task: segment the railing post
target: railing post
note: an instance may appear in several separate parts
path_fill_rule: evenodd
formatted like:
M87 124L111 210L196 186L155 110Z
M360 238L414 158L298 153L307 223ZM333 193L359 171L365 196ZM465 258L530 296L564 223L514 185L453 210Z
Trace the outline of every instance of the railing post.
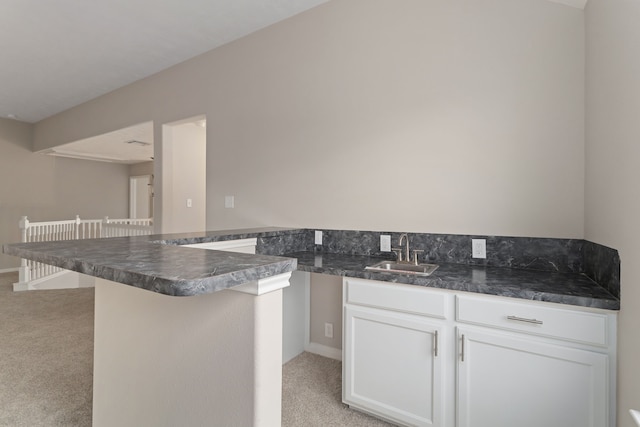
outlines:
M23 258L21 260L21 264L19 268L19 283L27 283L30 279L30 273L27 260ZM23 243L27 242L27 231L29 227L29 221L27 216L22 216L19 222L19 226L21 230L21 240Z
M75 222L75 230L74 237L75 239L79 239L79 232L80 228L81 220L79 215L76 215Z
M100 231L100 235L101 239L103 237L109 237L105 235L108 233L107 232L107 227L104 226L110 223L108 215L103 218Z
M27 230L29 227L29 221L27 216L22 216L19 222L19 226L21 230L21 240L23 243L27 242Z

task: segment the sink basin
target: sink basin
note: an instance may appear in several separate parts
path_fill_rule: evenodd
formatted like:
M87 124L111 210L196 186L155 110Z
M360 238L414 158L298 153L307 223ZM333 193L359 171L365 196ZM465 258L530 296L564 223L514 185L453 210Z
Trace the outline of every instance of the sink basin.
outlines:
M435 264L418 264L418 265L407 263L400 263L393 261L383 261L364 268L367 270L382 272L417 275L422 276L428 276L434 272L439 266Z

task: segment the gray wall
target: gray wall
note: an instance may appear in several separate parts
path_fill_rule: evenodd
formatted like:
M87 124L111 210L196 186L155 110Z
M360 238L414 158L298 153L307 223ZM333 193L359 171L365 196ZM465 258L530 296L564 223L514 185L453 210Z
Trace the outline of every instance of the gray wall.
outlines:
M640 270L638 261L640 257L640 127L638 117L640 110L640 51L637 44L640 39L640 2L625 0L589 0L586 10L587 60L587 80L586 185L586 216L585 239L618 249L621 260L621 306L619 325L618 427L635 427L627 411L631 408L640 409L640 335L637 330L640 323Z
M21 241L18 225L21 216L27 215L31 221L45 221L71 219L77 214L84 218L101 218L106 215L115 218L128 217L128 166L98 162L60 158L33 153L31 147L32 125L12 120L0 119L0 244ZM20 263L17 258L0 254L0 270L17 267Z
M162 125L198 115L207 117L207 228L231 228L264 224L309 227L580 238L584 235L584 11L541 0L404 0L400 3L383 0L333 1L36 124L34 144L37 150L153 120L157 161L162 151ZM156 162L156 208L162 204L164 180L160 162ZM236 209L224 209L224 195L236 196Z
M310 297L311 301L310 308L310 342L337 349L342 349L342 277L312 273L310 279ZM333 338L325 337L325 323L333 323Z
M150 161L151 162L146 162L134 164L129 166L129 172L130 176L134 176L153 175L154 171L154 162Z

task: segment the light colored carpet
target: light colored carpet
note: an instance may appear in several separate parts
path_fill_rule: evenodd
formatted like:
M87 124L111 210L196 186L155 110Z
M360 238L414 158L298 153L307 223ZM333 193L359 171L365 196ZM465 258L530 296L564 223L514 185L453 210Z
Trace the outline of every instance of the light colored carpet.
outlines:
M91 426L92 395L94 290L90 288L25 292L12 292L12 283L17 281L17 274L0 274L0 426Z
M340 426L383 427L392 425L359 412L350 409L341 402L341 362L313 354L304 352L283 366L283 390L282 427L323 426L321 427Z
M76 427L91 426L92 391L94 292L93 288L12 292L12 283L17 281L17 274L0 274L0 426L20 427L55 426ZM302 353L283 367L283 427L314 426L389 426L389 424L350 409L341 402L341 362L308 353Z

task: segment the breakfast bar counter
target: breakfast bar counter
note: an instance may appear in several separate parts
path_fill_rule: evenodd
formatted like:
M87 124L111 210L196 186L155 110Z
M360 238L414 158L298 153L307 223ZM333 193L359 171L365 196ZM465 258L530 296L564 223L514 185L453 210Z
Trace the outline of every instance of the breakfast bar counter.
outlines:
M5 253L96 276L95 305L93 426L230 425L274 426L280 424L281 414L282 321L282 288L289 286L289 277L296 268L296 259L179 247L174 242L190 242L194 236L182 234L4 245ZM274 228L198 234L199 239L217 240L268 236Z

